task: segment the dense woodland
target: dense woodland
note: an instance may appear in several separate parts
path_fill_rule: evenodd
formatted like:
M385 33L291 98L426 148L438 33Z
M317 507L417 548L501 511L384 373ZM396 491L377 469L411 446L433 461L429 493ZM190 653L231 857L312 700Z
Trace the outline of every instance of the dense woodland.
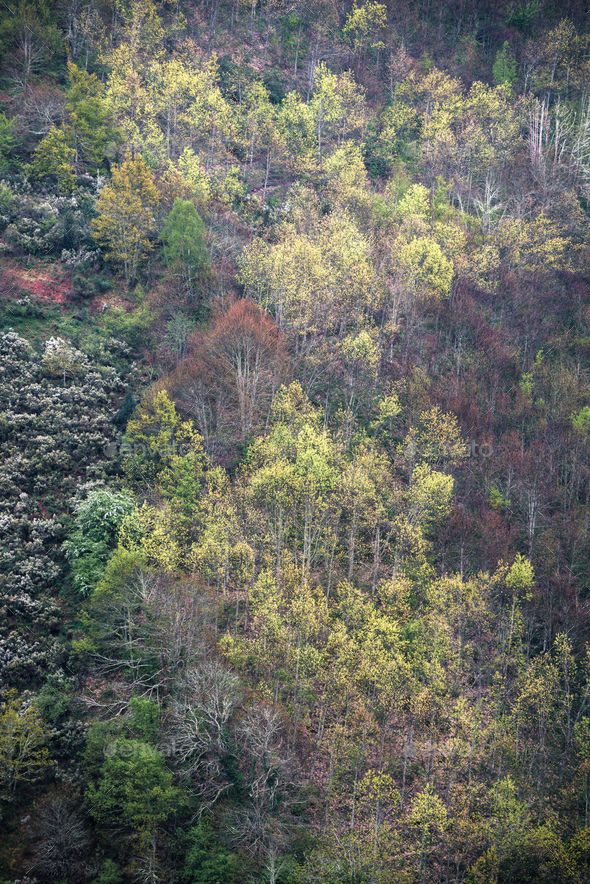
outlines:
M584 884L590 877L590 6L582 0L356 0L7 0L0 10L0 865L1 882L184 884Z

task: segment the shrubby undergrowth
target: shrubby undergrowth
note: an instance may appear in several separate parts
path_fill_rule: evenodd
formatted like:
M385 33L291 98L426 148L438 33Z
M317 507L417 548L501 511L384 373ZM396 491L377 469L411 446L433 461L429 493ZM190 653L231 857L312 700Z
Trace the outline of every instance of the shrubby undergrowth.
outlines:
M2 541L0 589L6 616L2 630L3 664L2 679L19 687L38 685L65 662L68 653L58 635L63 628L63 598L59 598L64 586L64 559L61 547L71 507L70 501L77 487L85 482L104 483L113 471L113 460L104 455L109 444L118 436L112 421L124 386L115 368L92 361L60 339L49 340L42 355L37 354L27 341L13 331L0 335L0 456L3 462L0 477L0 529Z

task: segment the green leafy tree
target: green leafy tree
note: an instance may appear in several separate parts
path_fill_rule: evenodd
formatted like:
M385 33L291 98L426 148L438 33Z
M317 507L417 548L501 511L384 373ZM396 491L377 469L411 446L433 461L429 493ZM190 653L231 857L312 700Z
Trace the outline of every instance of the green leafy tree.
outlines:
M289 167L297 169L304 169L313 163L313 157L317 144L314 122L314 116L312 108L302 100L296 92L289 92L283 101L277 115L277 129L285 145Z
M221 881L231 884L238 879L239 863L237 856L223 848L216 837L210 817L205 814L199 818L199 823L187 832L179 833L179 848L184 858L184 863L180 876L181 884L217 884Z
M125 430L128 421L134 412L137 405L137 403L130 387L127 390L120 408L112 422L121 428Z
M248 467L251 472L251 489L254 499L262 504L268 516L274 541L277 567L277 584L280 588L285 540L289 533L296 532L301 544L301 582L307 579L314 562L320 556L331 505L337 487L339 470L341 466L339 448L319 425L318 416L314 413L299 384L296 382L288 387L282 387L275 400L273 428L267 438L256 439L251 448ZM293 406L298 410L295 416L292 411Z
M314 90L310 104L313 112L317 139L318 160L322 158L322 152L326 141L334 139L339 142L365 126L367 115L367 110L363 90L355 82L351 72L345 72L339 75L329 70L325 63L321 62L316 69L314 84Z
M100 580L110 554L117 544L119 530L123 522L136 508L135 499L127 492L115 492L108 489L99 489L90 492L87 498L79 503L77 507L74 531L65 544L66 554L71 564L74 584L82 596L90 594Z
M140 741L121 738L106 746L107 756L103 764L98 784L91 784L86 791L86 798L89 804L89 813L102 828L121 825L138 830L165 822L178 800L178 790L172 786L172 774L166 769L164 757L148 744Z
M97 217L92 220L92 229L96 241L107 250L107 256L122 265L127 285L136 279L140 265L153 248L152 240L156 230L156 210L159 203L159 196L152 174L142 159L129 159L113 169L112 180L102 189L96 204Z
M453 486L453 477L432 470L428 464L424 463L414 468L408 495L408 519L411 524L418 525L425 531L429 530L447 516L450 509Z
M75 152L68 144L64 130L53 127L34 151L31 164L28 168L29 175L35 179L40 179L50 175L55 175L59 183L60 190L65 193L71 192L75 185L75 171L73 163Z
M359 332L350 334L342 341L341 348L342 357L345 373L345 398L344 433L346 446L350 445L352 430L360 409L364 404L367 411L371 398L372 388L374 388L380 359L380 350L374 338L367 329L363 329Z
M13 129L14 129L14 120L7 118L4 112L0 112L0 172L6 171L10 164L10 160L15 141Z
M193 203L188 200L177 199L166 221L161 237L164 243L164 255L168 265L181 279L187 293L192 297L196 295L198 282L206 277L209 267L209 260L206 239L206 228Z
M123 449L124 457L124 468L129 477L136 481L161 482L165 493L183 496L184 481L179 482L180 474L176 475L178 468L183 474L185 467L192 467L197 483L205 464L202 439L190 421L182 421L166 390L160 390L151 398L146 398L132 419L128 422ZM191 484L192 480L187 474L183 479Z
M186 114L187 120L191 128L193 144L199 147L206 158L206 168L208 172L212 162L228 161L227 145L235 140L238 134L234 107L224 96L219 87L219 69L217 58L214 54L206 64L198 70L193 69L190 86L190 93L192 100Z
M368 49L378 52L386 48L383 38L387 24L387 9L384 4L380 4L372 0L368 0L361 6L356 6L350 11L343 29L343 34L350 39L355 52L362 61Z
M97 884L124 884L124 879L123 874L120 868L113 860L107 859L102 865L95 880Z
M420 881L424 884L427 872L428 860L440 839L447 825L447 812L444 804L434 791L432 785L427 785L425 789L417 795L413 803L409 814L410 822L415 829L420 843L419 854L419 867Z
M449 297L453 275L453 265L444 255L439 245L429 237L419 237L402 245L399 252L399 257L404 283L416 297L423 299L432 298L436 299Z
M160 722L161 714L159 705L155 702L147 698L132 697L129 704L133 717L133 730L137 732L142 740L152 743L156 740L160 726Z
M374 302L378 281L371 261L369 244L348 213L338 210L320 219L313 217L301 218L299 230L286 229L280 242L270 248L257 239L243 252L241 277L248 294L272 311L280 328L292 330L299 338L297 345L303 347L316 342L318 334L328 335L337 331L340 336L362 325L363 315Z
M189 147L185 147L178 161L179 170L191 193L199 206L206 204L210 198L211 194L211 182L205 171L197 154Z
M10 691L6 697L0 713L0 786L12 793L20 782L33 782L41 778L52 764L47 744L49 736L44 724L41 713L35 704L27 706L16 695L16 691Z
M158 844L160 837L160 828L182 799L179 790L172 785L172 774L167 770L164 757L150 744L136 740L118 739L106 747L106 755L98 782L90 784L85 795L91 817L95 820L105 837L110 838L111 831L128 832L132 853L129 871L135 871L142 867L149 875L142 880L157 881L156 871L158 867Z
M65 130L69 144L73 151L73 162L76 168L85 167L95 170L104 163L105 158L113 158L116 148L116 133L110 121L110 110L105 98L105 87L94 73L90 74L68 61L68 87L65 106L66 122Z
M500 85L505 83L512 86L517 78L517 67L516 62L510 50L509 43L505 40L502 50L498 50L493 68L493 74L496 84Z

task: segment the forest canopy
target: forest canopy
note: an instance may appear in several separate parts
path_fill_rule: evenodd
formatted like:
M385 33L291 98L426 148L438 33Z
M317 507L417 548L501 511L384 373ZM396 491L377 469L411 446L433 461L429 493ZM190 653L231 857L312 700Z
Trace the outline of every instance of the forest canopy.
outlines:
M15 882L342 884L583 884L590 859L590 224L590 30L583 2L399 0L292 0L9 0L0 11L0 819L0 880Z

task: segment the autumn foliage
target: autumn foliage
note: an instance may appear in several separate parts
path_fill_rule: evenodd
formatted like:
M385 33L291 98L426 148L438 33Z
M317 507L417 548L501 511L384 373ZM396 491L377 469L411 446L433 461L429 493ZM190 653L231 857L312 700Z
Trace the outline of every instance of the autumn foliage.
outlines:
M243 441L267 420L273 398L288 370L286 345L273 320L249 299L242 299L234 303L226 313L219 313L206 333L196 335L193 340L192 353L172 379L173 388L183 405L193 416L205 440L212 440L212 435L228 440L238 438Z

